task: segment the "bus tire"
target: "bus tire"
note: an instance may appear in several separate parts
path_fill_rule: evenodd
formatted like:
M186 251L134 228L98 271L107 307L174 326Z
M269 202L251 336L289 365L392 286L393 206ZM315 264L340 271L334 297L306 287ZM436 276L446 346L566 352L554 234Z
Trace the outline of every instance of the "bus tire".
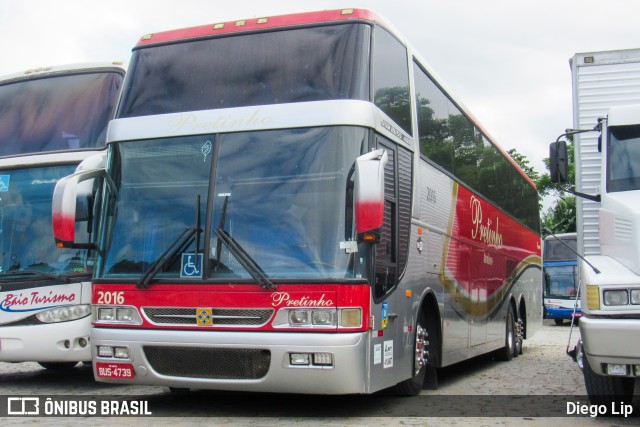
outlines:
M431 341L426 326L423 314L419 314L418 321L415 329L414 342L414 361L412 373L412 377L397 384L393 388L394 394L402 396L414 396L419 394L423 387L428 368L429 356L431 349Z
M515 328L515 342L514 357L518 357L519 355L523 354L523 343L525 330L523 318L523 314L524 310L521 308L518 312L516 317Z
M554 321L555 325L560 326L562 326L564 322L564 320L563 319L559 319L558 318L554 319Z
M56 371L60 371L69 370L73 368L77 365L78 362L37 362L40 366L48 370Z
M505 361L511 361L515 354L516 348L516 334L513 305L509 304L506 320L505 327L505 344L503 348L498 351L497 355L500 360Z
M630 403L633 397L635 379L630 377L618 377L598 375L591 369L588 360L585 354L583 358L584 365L582 369L585 383L585 387L591 404L596 405L604 405L610 408L612 404L626 403Z

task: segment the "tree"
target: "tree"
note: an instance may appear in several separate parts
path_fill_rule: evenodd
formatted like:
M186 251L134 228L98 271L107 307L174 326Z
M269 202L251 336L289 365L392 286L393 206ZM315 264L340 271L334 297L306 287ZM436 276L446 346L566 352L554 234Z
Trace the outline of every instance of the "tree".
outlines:
M550 174L546 173L541 175L531 166L527 158L515 149L508 150L508 153L512 158L534 182L538 190L541 211L544 198L551 196L556 198L555 203L547 211L542 213L541 217L542 229L547 228L556 233L576 232L576 198L567 191L570 187L569 183L575 182L575 173L574 150L573 142L571 139L567 146L568 150L569 174L567 183L555 183L551 182ZM547 170L549 172L549 158L544 159Z

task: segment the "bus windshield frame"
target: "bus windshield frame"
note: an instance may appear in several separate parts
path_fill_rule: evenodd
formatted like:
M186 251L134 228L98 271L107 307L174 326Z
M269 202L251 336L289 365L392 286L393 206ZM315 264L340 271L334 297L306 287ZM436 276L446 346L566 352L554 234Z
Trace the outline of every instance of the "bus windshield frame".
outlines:
M102 230L113 230L103 234L106 258L99 258L96 280L138 280L181 234L189 234L188 238L175 243L178 247L153 280L191 283L195 280L252 282L252 273L244 268L235 253L217 238L223 231L253 259L266 276L273 280L324 281L328 279L343 280L366 278L367 245L361 244L356 254L345 250L356 238L353 220L353 166L355 159L366 151L370 135L365 128L349 126L326 127L203 135L112 143L110 147L116 191L108 194L112 201L103 216Z

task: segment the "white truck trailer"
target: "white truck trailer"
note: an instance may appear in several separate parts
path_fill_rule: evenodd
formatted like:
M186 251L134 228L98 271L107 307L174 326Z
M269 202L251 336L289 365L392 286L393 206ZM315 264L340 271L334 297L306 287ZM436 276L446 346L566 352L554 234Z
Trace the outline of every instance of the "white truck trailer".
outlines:
M630 399L633 394L635 378L640 377L640 49L575 54L570 61L573 80L574 129L595 129L595 132L567 131L575 134L576 183L578 252L585 257L580 263L579 276L583 316L580 321L580 341L576 349L576 359L583 372L587 391L592 403L604 403ZM552 176L561 180L566 176L566 156L560 143L551 144Z

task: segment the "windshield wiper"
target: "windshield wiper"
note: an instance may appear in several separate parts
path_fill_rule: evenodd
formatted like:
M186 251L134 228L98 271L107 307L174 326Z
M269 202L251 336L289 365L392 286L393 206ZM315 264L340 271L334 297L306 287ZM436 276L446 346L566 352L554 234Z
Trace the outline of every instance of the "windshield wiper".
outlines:
M217 265L220 265L221 244L225 245L243 267L247 270L254 280L259 283L261 287L267 290L274 290L278 288L268 277L262 269L257 263L244 249L237 241L224 230L224 226L228 202L228 195L226 195L222 209L220 221L218 228L214 230L218 238L216 250L216 259Z
M158 272L167 265L169 261L173 260L175 256L185 249L191 241L191 240L195 235L196 241L196 255L199 251L199 241L202 230L200 226L200 195L197 195L196 227L186 227L177 237L153 263L149 267L136 283L137 288L142 289L148 288L148 285Z

